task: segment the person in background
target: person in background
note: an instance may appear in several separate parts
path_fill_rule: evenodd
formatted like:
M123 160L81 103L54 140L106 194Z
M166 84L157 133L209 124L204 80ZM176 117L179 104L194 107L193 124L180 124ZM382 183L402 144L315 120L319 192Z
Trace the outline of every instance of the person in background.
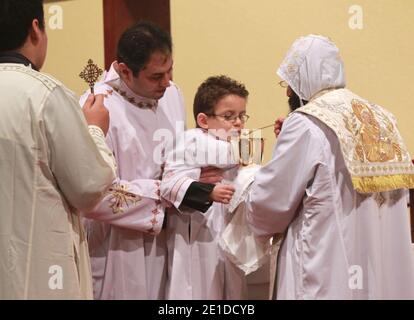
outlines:
M0 227L0 299L92 299L92 279L86 239L80 220L79 212L89 210L101 200L114 178L115 164L112 154L105 144L104 137L109 125L109 115L103 104L103 97L90 95L85 102L83 113L73 93L57 80L40 72L46 57L47 39L42 0L1 0L0 6Z

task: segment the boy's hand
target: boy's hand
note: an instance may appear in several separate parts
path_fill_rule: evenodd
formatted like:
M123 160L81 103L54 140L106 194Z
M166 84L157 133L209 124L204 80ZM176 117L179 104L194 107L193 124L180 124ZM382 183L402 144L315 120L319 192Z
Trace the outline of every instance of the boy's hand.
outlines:
M224 204L228 204L230 201L235 191L235 189L232 185L217 184L214 188L210 195L210 199L215 202L223 203Z

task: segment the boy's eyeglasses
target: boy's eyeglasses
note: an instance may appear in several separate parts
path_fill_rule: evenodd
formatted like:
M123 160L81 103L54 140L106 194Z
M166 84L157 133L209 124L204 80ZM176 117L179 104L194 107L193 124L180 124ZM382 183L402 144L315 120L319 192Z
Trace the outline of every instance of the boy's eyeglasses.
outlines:
M249 119L249 115L245 114L235 115L222 115L212 114L208 114L208 116L212 116L221 118L225 120L226 121L231 122L233 123L237 121L237 119L240 119L241 122L244 123Z

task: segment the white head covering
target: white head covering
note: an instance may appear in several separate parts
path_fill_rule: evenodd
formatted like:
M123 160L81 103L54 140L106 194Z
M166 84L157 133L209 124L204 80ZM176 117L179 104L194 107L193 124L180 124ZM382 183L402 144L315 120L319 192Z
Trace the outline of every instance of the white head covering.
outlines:
M293 44L279 68L277 73L293 90L303 100L309 101L314 95L323 90L334 88L344 88L346 84L343 62L339 55L339 50L332 41L325 37L316 35L310 35L297 39Z

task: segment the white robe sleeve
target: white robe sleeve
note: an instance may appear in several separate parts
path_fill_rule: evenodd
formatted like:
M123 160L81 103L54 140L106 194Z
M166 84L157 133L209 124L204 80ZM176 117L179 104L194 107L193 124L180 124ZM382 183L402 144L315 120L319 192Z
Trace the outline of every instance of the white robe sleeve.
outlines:
M129 181L116 177L108 191L96 207L83 213L86 218L97 220L117 226L155 235L161 231L165 214L165 209L162 203L160 195L160 180L146 179L137 179ZM113 151L110 132L105 139L108 146Z
M183 134L174 141L176 142L171 142L166 149L166 159L163 177L161 183L161 196L179 210L180 205L183 201L189 187L192 183L199 180L201 172L201 168L196 165L196 161L194 157L195 153L202 151L197 150L195 142L188 138L186 134Z
M113 183L111 187L103 199L93 210L84 213L84 217L111 224L117 226L135 230L146 233L153 234L157 234L161 231L164 217L164 208L160 201L159 190L160 180L141 179L130 181L121 180L117 178Z
M257 172L249 194L246 206L247 212L247 219L255 233L260 236L270 236L277 233L283 233L295 216L295 214L303 199L307 186L311 183L321 155L320 139L308 124L309 118L301 114L294 114L285 121L274 152L272 160Z
M116 162L114 156L112 152L108 147L105 141L105 135L100 127L93 125L89 125L88 127L90 135L91 135L101 155L106 162L111 168L113 172L114 176L116 176L117 167Z
M118 174L117 174L105 196L94 208L83 212L83 215L87 218L107 223L116 226L135 230L155 235L161 231L165 214L165 209L160 196L160 180L150 179L142 179L128 180L120 179ZM111 127L106 137L106 144L110 150L114 150L115 146L112 140ZM82 107L88 96L88 92L80 97L79 103ZM96 88L95 94L103 94L106 92L101 88Z
M50 166L59 187L70 205L79 210L87 210L94 207L103 196L115 177L112 169L102 156L88 130L87 124L81 109L74 95L63 87L59 86L49 95L43 109L43 115L44 123L39 125L44 129L46 138L45 142L48 146Z

